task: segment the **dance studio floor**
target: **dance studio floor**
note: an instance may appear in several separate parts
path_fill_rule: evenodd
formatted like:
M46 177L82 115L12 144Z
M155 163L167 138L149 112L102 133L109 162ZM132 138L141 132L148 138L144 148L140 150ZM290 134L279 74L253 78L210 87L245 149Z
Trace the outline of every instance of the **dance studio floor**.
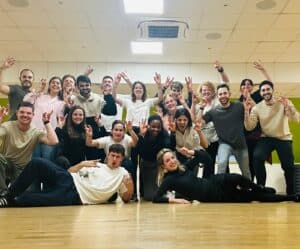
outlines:
M146 202L125 204L118 202L114 204L91 206L54 207L36 208L12 208L0 209L0 249L19 248L25 249L62 248L66 249L71 248L146 248L157 249L170 248L174 249L179 248L234 248L238 249L255 248L267 249L300 248L300 203L284 203L218 204L196 203L191 205L157 204Z

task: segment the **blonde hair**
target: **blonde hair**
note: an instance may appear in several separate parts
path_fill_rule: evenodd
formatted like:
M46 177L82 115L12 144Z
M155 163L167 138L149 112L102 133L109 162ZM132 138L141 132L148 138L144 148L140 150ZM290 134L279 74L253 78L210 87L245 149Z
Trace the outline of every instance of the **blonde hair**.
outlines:
M198 94L201 94L203 86L205 86L209 88L211 90L213 97L216 95L216 91L215 86L212 82L208 81L203 82L198 88L197 91Z
M166 173L167 173L163 166L164 166L163 159L164 155L169 152L173 154L176 158L175 152L170 149L166 148L164 148L160 150L157 155L157 162L158 170L157 181L157 185L160 186L163 180ZM181 171L185 171L185 169L183 165L182 166L178 160L177 159L178 165L178 170Z

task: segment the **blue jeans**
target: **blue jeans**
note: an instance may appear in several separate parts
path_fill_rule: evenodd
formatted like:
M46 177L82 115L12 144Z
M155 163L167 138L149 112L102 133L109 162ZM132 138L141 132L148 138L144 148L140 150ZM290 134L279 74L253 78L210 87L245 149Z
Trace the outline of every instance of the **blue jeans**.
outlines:
M15 203L20 206L45 206L68 205L75 205L81 203L78 193L74 184L73 179L70 173L61 167L58 166L48 160L40 158L34 158L24 169L17 179L15 181L9 188L7 198ZM38 182L43 183L47 190L48 191L43 192L37 191L39 192L24 192L33 182Z
M32 157L38 158L42 158L47 159L51 161L53 161L53 155L55 147L54 145L49 145L41 143L38 143L35 148L33 152Z
M249 167L249 163L248 152L247 147L238 149L234 149L228 144L224 143L220 143L219 145L218 152L218 168L217 173L219 174L226 173L226 169L228 165L229 161L229 156L234 155L241 171L243 176L244 176L249 179L251 179L251 175Z

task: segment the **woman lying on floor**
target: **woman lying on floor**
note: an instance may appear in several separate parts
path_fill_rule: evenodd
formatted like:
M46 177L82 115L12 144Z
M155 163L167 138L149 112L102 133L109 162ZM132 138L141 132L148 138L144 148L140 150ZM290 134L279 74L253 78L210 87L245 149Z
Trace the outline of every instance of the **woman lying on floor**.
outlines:
M196 177L191 170L184 170L190 166L185 167L179 163L174 152L169 149L163 149L157 154L158 172L158 182L159 188L153 200L156 203L180 203L187 204L194 200L202 202L249 202L254 201L269 202L298 201L299 197L294 195L277 195L275 189L261 186L254 183L250 180L238 174L220 174L211 176L207 179ZM184 198L178 198L166 197L167 191L174 191Z

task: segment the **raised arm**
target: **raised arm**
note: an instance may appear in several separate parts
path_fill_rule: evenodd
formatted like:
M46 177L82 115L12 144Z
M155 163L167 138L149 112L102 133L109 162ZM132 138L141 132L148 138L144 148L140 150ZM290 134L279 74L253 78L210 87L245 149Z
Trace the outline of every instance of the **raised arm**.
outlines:
M157 105L159 103L163 100L163 87L161 81L161 75L157 73L155 73L154 80L158 88L158 98L155 102L154 104Z
M3 94L8 95L10 93L10 89L9 86L2 83L2 72L7 69L11 67L13 64L14 66L15 60L16 62L15 58L11 57L7 57L4 61L2 65L0 67L0 92Z
M256 60L258 61L254 61L253 64L254 68L260 71L264 76L267 80L272 81L271 77L270 76L265 68L262 63L261 60Z
M47 113L43 113L42 118L43 122L45 126L46 132L46 134L41 137L40 138L40 142L49 145L54 145L58 143L59 141L54 129L53 128L50 123L50 118L53 112L52 110L51 112Z
M214 64L214 66L216 69L220 74L222 82L227 83L231 82L229 80L229 79L228 75L225 73L224 68L217 59Z
M85 128L86 141L86 145L89 147L96 147L98 146L98 142L96 140L92 139L93 135L93 131L91 126L90 125L86 125Z
M130 135L132 139L132 143L131 146L134 147L135 147L138 141L138 137L136 133L135 133L133 129L132 122L130 121L126 121L126 126L127 130Z
M115 74L113 85L112 91L112 95L116 103L120 104L122 107L123 103L122 100L118 98L117 97L117 89L120 83L121 79L122 78L120 73L119 72L116 76Z
M85 160L87 161L82 161L79 163L75 165L70 167L68 170L70 173L76 173L80 171L83 167L96 167L99 160Z
M132 83L128 76L125 72L121 72L120 74L121 78L125 79L124 80L130 88L131 90L132 86Z

